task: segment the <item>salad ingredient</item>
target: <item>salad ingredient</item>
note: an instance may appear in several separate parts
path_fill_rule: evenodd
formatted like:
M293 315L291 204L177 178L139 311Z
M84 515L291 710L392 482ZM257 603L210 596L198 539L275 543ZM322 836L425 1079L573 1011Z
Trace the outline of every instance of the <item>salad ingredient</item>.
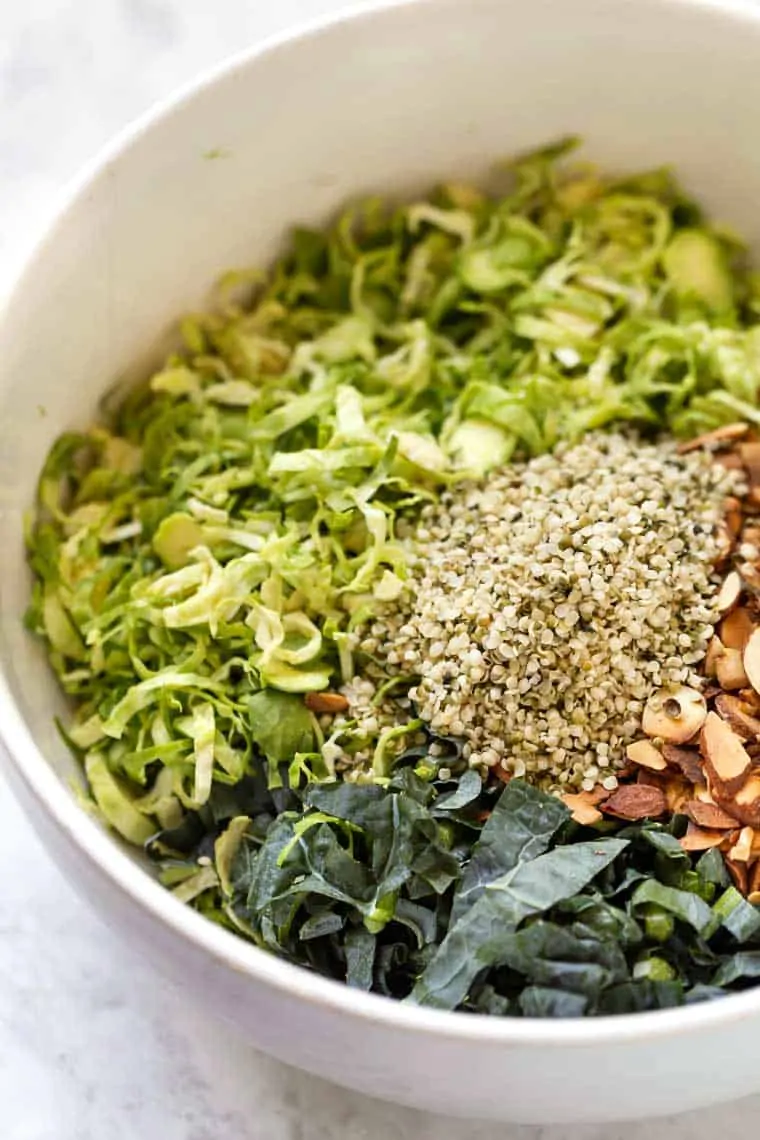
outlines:
M621 785L604 803L601 810L606 814L629 820L655 819L664 815L667 809L667 800L663 790L646 784Z
M626 753L626 758L641 767L656 771L666 770L667 763L661 753L651 742L644 740L639 740L627 746Z
M635 784L622 785L629 818L653 817L653 805L638 796L639 787L663 796L669 813L682 814L689 822L680 842L687 852L719 849L737 889L754 903L760 902L760 777L756 769L760 756L760 695L750 686L742 666L743 651L754 642L760 619L754 585L746 577L760 559L760 552L755 545L757 503L752 493L760 478L760 468L753 471L752 462L752 441L739 444L740 468L749 485L741 498L731 498L727 508L736 517L719 597L730 597L730 610L721 605L720 636L714 635L702 667L710 682L703 694L693 693L689 704L698 710L697 721L679 747L668 740L665 710L671 694L656 694L654 716L643 716L642 729L654 739L639 739L627 747L626 756L638 776ZM612 798L595 797L595 808L601 816L619 816L619 804ZM576 821L586 821L583 805L567 801ZM736 442L726 437L708 440L706 446L723 448ZM727 660L732 666L727 674L722 667Z
M515 778L505 786L482 785L477 774L460 763L458 776L428 782L416 773L434 759L426 749L413 749L400 760L388 784L323 784L288 794L288 808L267 826L254 814L243 829L235 822L236 845L222 917L240 924L260 945L351 985L427 1005L501 1015L550 1017L631 1012L703 1000L753 984L744 955L760 951L760 915L732 886L722 857L716 851L692 858L676 838L686 822L608 822L608 836L574 823L560 800ZM258 802L253 790L237 788L227 813ZM264 786L255 811L267 811Z
M177 898L258 945L363 990L490 1014L577 1017L703 1000L754 983L759 955L758 913L740 894L760 898L758 782L715 779L694 740L645 742L661 756L641 748L618 769L616 751L635 744L645 700L659 686L695 685L694 670L706 648L718 584L710 581L709 546L743 581L736 601L723 594L723 617L710 645L709 713L724 718L755 768L760 699L751 687L760 668L754 660L755 593L760 587L757 283L737 242L709 224L666 171L614 179L566 161L568 141L516 160L495 195L445 185L423 202L398 207L372 201L349 209L325 232L297 229L290 249L268 277L233 272L220 285L218 308L181 322L182 346L142 388L114 401L108 425L67 433L54 444L40 477L36 515L27 530L34 584L27 623L47 643L50 661L75 710L60 730L81 759L101 817L130 842L144 845ZM588 619L556 599L568 639L587 638L582 647L601 695L578 690L580 722L592 708L607 741L572 721L571 759L553 756L544 770L519 758L512 769L473 748L453 718L437 728L414 705L413 660L389 662L384 616L405 605L421 571L416 550L446 539L414 532L426 507L429 518L456 517L460 496L482 496L484 486L521 496L510 462L558 478L554 452L604 456L585 477L600 493L607 524L624 517L609 469L612 454L654 490L652 510L642 502L641 534L631 534L632 567L616 548L602 553L643 605L642 555L649 556L655 623L642 619L650 667L611 644L595 596L610 600L610 583L585 537L573 558L589 565ZM519 703L542 684L549 644L536 643L537 671L520 630L516 653L526 661ZM682 645L660 582L673 572L686 615ZM567 802L512 777L521 762L530 778L561 784ZM614 701L595 670L618 654ZM506 662L467 662L466 683ZM718 491L730 491L718 532L712 535ZM523 557L527 546L525 517L510 520ZM740 683L737 652L749 686L715 693L715 682ZM448 689L464 727L458 672ZM721 473L708 470L700 449L714 453ZM699 444L651 443L664 433ZM553 553L544 549L536 564L549 570ZM542 709L528 705L540 736ZM536 486L531 505L550 509ZM737 477L752 484L740 503Z
M676 689L666 687L653 693L644 707L641 723L642 730L650 736L656 737L674 744L684 743L692 738L703 725L707 712L705 699L699 690L680 684Z
M700 451L679 457L670 443L649 444L611 432L591 435L575 446L560 445L553 454L502 469L476 485L462 482L424 509L411 541L415 562L406 588L376 616L357 648L382 664L384 673L418 677L408 694L430 731L462 740L471 767L500 767L548 787L590 789L623 767L625 747L643 724L645 732L680 744L698 731L707 712L695 668L704 655L718 615L712 573L718 550L713 535L734 477Z
M755 691L760 693L760 629L754 629L746 642L743 653L743 666L750 684Z
M732 571L727 575L722 584L716 599L716 608L721 615L725 614L732 610L738 601L741 594L742 586L741 576L735 571Z

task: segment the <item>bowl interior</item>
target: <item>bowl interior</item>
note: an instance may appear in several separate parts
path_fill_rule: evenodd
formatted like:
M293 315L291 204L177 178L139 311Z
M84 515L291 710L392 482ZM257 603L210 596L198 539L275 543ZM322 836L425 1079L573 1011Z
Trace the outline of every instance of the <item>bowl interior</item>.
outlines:
M145 372L170 343L173 320L184 311L199 306L216 276L229 267L268 263L293 222L319 223L349 197L375 191L407 195L441 177L481 178L495 158L575 132L585 137L589 156L607 167L623 170L670 164L713 211L760 248L760 149L756 144L756 108L760 100L760 9L677 0L513 0L501 4L484 0L418 0L339 23L242 59L139 127L86 176L39 246L0 320L0 663L9 692L41 753L60 775L65 792L76 771L52 723L62 704L42 654L20 626L28 589L21 530L45 451L59 431L89 422L104 392ZM16 755L19 766L40 764L39 755ZM5 731L11 753L14 733Z

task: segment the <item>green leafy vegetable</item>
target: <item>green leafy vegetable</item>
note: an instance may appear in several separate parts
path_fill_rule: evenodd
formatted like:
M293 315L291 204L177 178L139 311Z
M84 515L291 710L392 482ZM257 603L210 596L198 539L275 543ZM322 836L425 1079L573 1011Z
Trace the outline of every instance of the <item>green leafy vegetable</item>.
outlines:
M519 781L511 781L505 789L481 831L453 901L451 918L454 923L477 901L487 886L522 862L536 858L547 850L553 837L569 817L569 811L560 800L543 796L535 789Z
M512 870L489 884L477 900L452 926L414 990L413 998L417 1003L455 1009L466 996L474 979L482 969L500 964L503 939L530 915L543 913L564 899L572 897L582 890L624 850L627 841L608 839L557 849L519 863Z

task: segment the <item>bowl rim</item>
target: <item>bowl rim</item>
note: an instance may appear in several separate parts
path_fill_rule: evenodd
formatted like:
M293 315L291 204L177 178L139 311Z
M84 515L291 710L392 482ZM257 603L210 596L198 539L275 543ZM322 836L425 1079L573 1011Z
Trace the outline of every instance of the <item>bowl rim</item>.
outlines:
M451 1041L531 1048L576 1047L629 1043L679 1036L685 1031L706 1031L760 1015L760 986L710 1003L601 1018L556 1019L487 1017L410 1005L381 995L362 992L288 962L212 922L176 898L138 865L72 796L36 744L13 697L4 672L0 666L0 745L15 773L59 830L119 891L154 920L222 966L315 1007L382 1026ZM7 320L15 297L21 295L57 234L80 199L111 164L130 150L146 133L223 80L294 43L319 37L346 23L361 23L403 9L455 2L451 0L355 0L350 4L258 40L201 72L127 124L88 161L61 189L46 221L14 267L0 300L0 326ZM760 30L760 7L755 0L645 0L651 6L693 8L738 22L751 22ZM641 4L641 0L616 0L622 4Z

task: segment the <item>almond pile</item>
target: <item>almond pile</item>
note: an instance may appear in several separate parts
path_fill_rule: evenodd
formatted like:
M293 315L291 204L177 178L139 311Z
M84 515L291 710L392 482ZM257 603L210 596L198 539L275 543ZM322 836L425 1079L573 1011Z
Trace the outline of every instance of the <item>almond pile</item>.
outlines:
M705 681L701 690L686 686L657 692L647 703L642 719L643 737L627 747L627 768L619 774L620 786L611 794L600 786L590 791L562 796L578 822L592 825L607 816L625 820L658 819L679 813L689 820L680 844L691 853L718 847L736 885L754 903L760 903L760 439L744 424L731 424L683 446L682 450L705 448L713 452L717 463L746 475L747 491L742 498L728 497L719 537L721 550L718 569L724 576L716 604L721 615L701 669Z

